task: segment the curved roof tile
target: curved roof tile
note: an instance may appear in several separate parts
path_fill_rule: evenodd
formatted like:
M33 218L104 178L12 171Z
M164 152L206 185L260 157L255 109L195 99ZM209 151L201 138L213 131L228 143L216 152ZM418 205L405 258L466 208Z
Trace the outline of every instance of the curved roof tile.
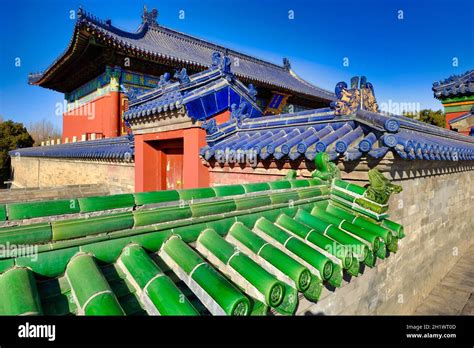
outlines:
M58 145L23 148L16 149L9 152L10 156L39 157L62 158L92 159L111 160L132 161L134 156L134 145L132 136L122 136L120 137L109 138L103 139L62 144Z
M457 75L453 75L446 79L438 82L434 82L432 89L436 98L441 99L457 96L470 94L469 95L474 94L474 70L469 70L463 74Z

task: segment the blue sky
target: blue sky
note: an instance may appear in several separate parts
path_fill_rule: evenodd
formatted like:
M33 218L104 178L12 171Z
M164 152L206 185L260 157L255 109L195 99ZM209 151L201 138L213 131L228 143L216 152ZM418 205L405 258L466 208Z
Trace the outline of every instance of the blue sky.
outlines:
M373 84L379 103L419 103L421 108L441 109L441 104L432 96L432 82L474 68L474 33L472 29L472 20L474 13L474 0L438 0L428 1L416 0L304 1L295 0L237 1L183 0L129 0L90 0L86 1L48 0L39 1L25 0L3 1L0 16L0 116L27 124L37 119L47 118L60 127L62 118L55 115L56 105L63 102L63 94L27 84L28 73L43 70L66 49L72 34L74 21L69 18L70 12L81 6L103 19L111 18L114 26L133 31L139 26L143 5L159 10L158 23L280 64L283 57L288 57L295 72L317 86L332 90L339 80L348 81L353 75L366 75ZM16 58L21 58L21 67L15 67ZM344 58L349 58L349 66L343 66ZM185 19L179 19L180 10L184 11ZM293 11L295 19L289 19L289 11ZM458 67L453 66L453 58L458 59Z

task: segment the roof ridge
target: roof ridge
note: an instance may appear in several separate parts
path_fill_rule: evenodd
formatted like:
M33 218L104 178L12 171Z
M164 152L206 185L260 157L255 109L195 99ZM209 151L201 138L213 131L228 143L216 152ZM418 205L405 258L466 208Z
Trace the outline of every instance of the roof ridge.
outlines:
M143 37L150 30L161 30L161 31L179 35L184 39L194 42L198 42L213 49L217 48L221 50L230 52L234 55L239 55L246 58L286 71L283 65L279 65L266 60L261 59L246 53L241 52L207 40L203 38L185 33L181 31L159 24L151 26L146 22L144 22L140 25L135 33L126 31L111 24L108 20L104 20L94 15L90 12L86 11L81 7L79 7L78 14L78 18L83 17L107 30L113 29L123 34L130 35L143 34Z
M335 96L334 93L330 92L330 91L314 85L309 82L305 80L297 74L291 69L290 68L289 72L291 75L301 82L305 84L310 87L317 89L323 92L327 93L332 96Z
M150 27L147 22L143 22L138 28L135 32L130 32L113 25L111 19L104 20L94 15L90 12L85 11L82 7L79 7L77 16L76 23L79 23L82 18L83 18L96 25L97 25L106 30L111 31L116 34L130 37L139 38L144 36Z
M272 67L277 68L283 71L287 72L283 65L279 65L266 60L261 59L246 53L241 52L207 40L203 38L185 33L175 29L170 28L166 26L160 25L148 28L151 30L160 30L169 34L176 34L180 36L184 39L195 43L197 42L212 49L218 50L222 50L221 54L227 52L235 56L239 56L244 57L253 61L265 64Z
M472 69L460 74L456 75L454 74L445 79L433 82L433 90L448 86L454 84L460 80L461 80L465 79L469 77L469 75L474 74L474 69Z

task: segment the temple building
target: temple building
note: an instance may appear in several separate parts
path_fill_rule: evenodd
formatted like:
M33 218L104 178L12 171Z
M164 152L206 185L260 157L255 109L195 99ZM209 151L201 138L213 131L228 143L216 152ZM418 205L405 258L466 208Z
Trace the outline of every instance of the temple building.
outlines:
M474 135L474 129L474 70L470 70L460 75L454 75L444 80L433 83L433 90L435 98L439 99L445 108L446 118L446 128L454 130L467 135Z
M338 163L350 173L364 167L363 162L373 166L382 161L390 160L400 163L404 161L471 161L474 157L474 138L401 116L379 114L373 85L363 76L351 78L350 86L344 82L337 83L335 89L336 100L327 107L277 115L265 115L257 102L257 91L252 84L244 85L232 71L231 58L214 51L210 58L212 65L206 70L188 76L184 68L175 74L177 81L170 81L168 72L162 75L160 86L136 96L127 91L123 93L128 102L122 118L131 132L126 136L59 145L15 150L10 153L20 161L12 161L16 180L20 182L36 169L27 165L27 157L50 159L71 159L86 162L106 161L108 168L101 180L110 185L110 175L119 175L114 181L120 181L116 189L120 192L139 192L159 190L204 187L241 182L258 182L287 175L289 171L300 170L300 175L307 176L315 169L314 160L317 154L325 152L330 160ZM94 164L90 169L76 169L87 173L99 171ZM77 174L70 179L76 184L81 175ZM129 172L124 177L123 166L127 166ZM41 167L45 173L48 166L45 162ZM49 174L46 180L55 180Z
M252 83L258 92L257 104L267 114L276 114L290 110L295 112L307 109L326 106L335 99L333 94L302 79L292 71L288 58L283 59L283 65L277 65L180 32L165 27L157 23L157 9L148 12L145 7L141 24L136 32L127 32L112 25L111 20L101 20L79 8L72 38L65 52L59 57L42 73L30 74L28 83L64 93L67 104L63 119L63 129L62 142L70 142L115 137L127 133L121 118L127 103L124 93L137 94L156 88L165 82L175 81L174 71L184 69L190 75L207 69L211 64L210 56L214 51L229 56L235 75L245 83ZM160 80L165 75L166 81Z

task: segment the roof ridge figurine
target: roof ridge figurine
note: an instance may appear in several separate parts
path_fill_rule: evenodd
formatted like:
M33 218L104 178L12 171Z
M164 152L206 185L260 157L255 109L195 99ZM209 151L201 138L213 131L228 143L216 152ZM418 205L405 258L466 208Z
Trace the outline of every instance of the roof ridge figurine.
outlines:
M190 83L190 79L187 73L186 68L183 67L181 70L175 70L174 78L178 79L180 84Z
M335 110L335 116L351 115L361 109L374 112L378 112L378 105L375 98L373 85L369 82L365 76L358 77L358 76L351 77L351 87L349 90L346 82L342 81L338 82L335 87L335 93L338 100L333 102L330 104L331 108Z
M147 6L145 5L143 9L143 13L142 18L143 23L147 23L150 26L158 26L157 20L158 14L159 14L157 9L155 8L154 7L150 13L147 9Z
M250 83L247 88L248 89L248 93L254 101L256 100L256 96L258 92L257 91L253 84L251 83Z
M247 112L249 105L247 102L243 101L239 104L238 108L235 103L231 105L231 119L236 121L238 126L240 125L243 120L249 116Z
M201 123L201 128L205 130L207 135L210 135L216 133L218 130L216 120L213 118L206 121L203 121L202 125Z
M314 162L316 167L315 171L311 174L313 178L318 178L327 181L331 181L334 179L338 179L341 177L339 169L336 164L332 163L329 158L328 154L324 152L320 152L315 156Z
M390 180L385 177L378 169L374 168L368 171L369 180L370 182L365 193L365 197L370 200L380 204L387 204L388 201L392 193L398 193L402 192L402 187L398 185L392 184Z
M228 52L227 48L226 51L224 55L222 56L220 52L216 51L213 52L211 56L212 63L211 64L211 68L215 69L219 69L225 74L231 74L231 60L227 53Z

